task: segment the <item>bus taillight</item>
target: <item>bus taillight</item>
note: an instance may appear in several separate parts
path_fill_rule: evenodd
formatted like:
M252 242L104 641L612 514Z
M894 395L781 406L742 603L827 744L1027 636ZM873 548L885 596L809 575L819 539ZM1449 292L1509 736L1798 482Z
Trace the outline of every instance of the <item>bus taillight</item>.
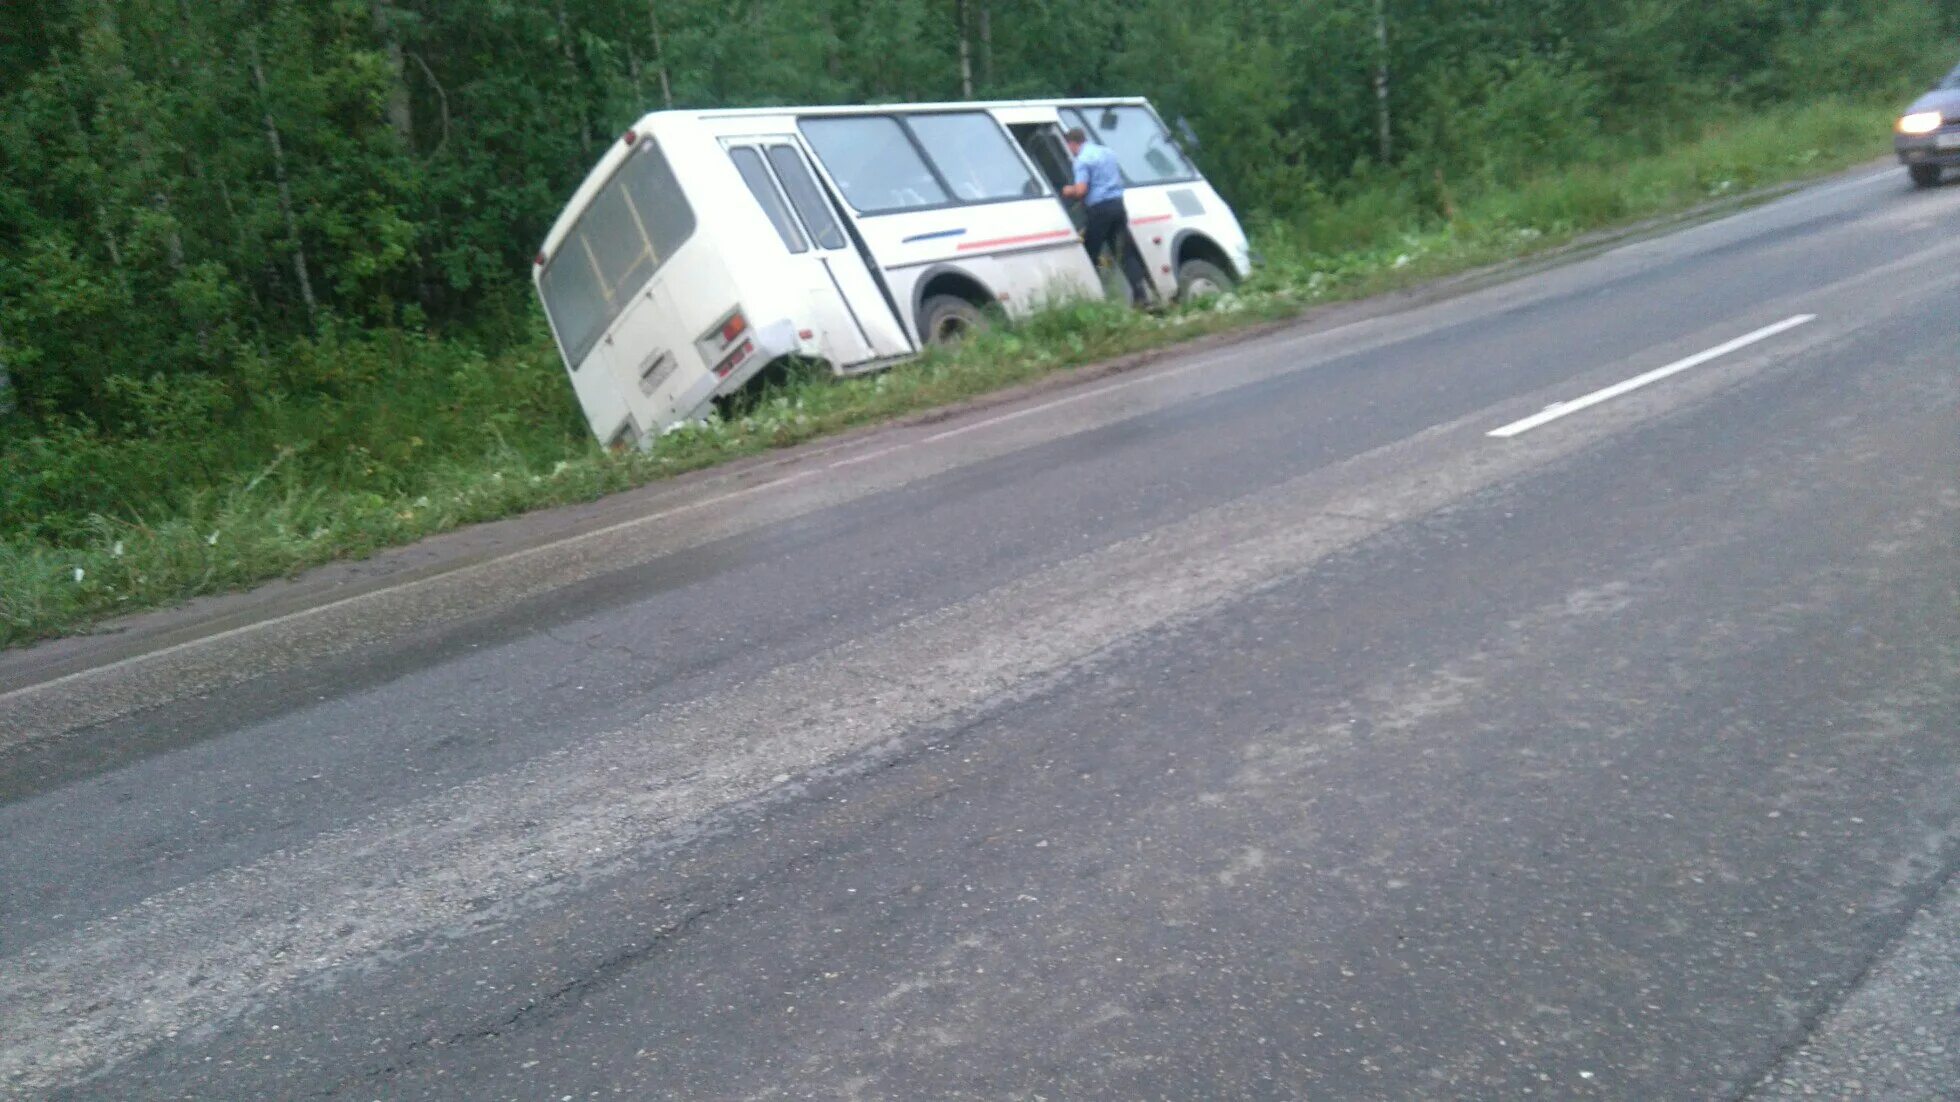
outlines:
M745 341L713 368L715 375L719 378L725 378L744 362L754 350L752 342Z
M748 355L754 351L753 342L745 338L750 331L745 315L739 304L697 340L697 345L704 362L711 364L716 375L725 377Z
M636 143L638 135L635 130L628 128L622 136L623 143L630 147Z

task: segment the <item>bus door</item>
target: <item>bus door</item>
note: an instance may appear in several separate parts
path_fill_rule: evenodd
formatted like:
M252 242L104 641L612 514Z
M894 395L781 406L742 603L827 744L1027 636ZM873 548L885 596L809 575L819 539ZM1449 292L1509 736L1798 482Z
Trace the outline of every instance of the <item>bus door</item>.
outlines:
M791 263L808 266L809 282L820 289L813 297L814 321L825 328L825 343L838 369L910 354L914 349L882 286L815 177L798 139L787 134L726 139L722 142L750 190L789 248ZM826 286L835 294L820 292Z
M1150 109L1140 104L1119 104L1058 108L1063 126L1083 128L1090 138L1113 151L1122 171L1131 240L1159 294L1167 300L1175 298L1178 290L1172 246L1177 231L1191 217L1177 200L1175 185L1201 179Z
M1029 159L1049 181L1078 233L1086 231L1086 207L1082 202L1061 200L1060 190L1074 182L1073 160L1065 144L1063 122L1067 119L1052 109L1011 109L998 112ZM1131 293L1121 269L1113 263L1097 264L1096 275L1105 296L1116 301L1126 301Z
M1030 160L1048 181L1079 233L1086 228L1086 212L1081 204L1062 201L1060 194L1063 188L1073 183L1073 164L1065 143L1061 127L1054 121L1009 123L1009 130Z

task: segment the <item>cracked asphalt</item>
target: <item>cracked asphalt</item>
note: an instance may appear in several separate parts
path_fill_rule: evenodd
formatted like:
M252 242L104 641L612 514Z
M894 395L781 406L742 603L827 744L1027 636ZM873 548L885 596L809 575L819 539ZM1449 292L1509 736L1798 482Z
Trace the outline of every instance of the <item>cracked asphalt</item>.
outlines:
M1960 374L1953 370L1960 186L1916 193L1894 172L1852 174L1754 209L1480 287L1345 308L1298 325L551 514L478 529L364 565L130 624L124 633L0 657L0 1093L25 1098L1909 1098L1960 1098L1960 785ZM1673 363L1693 367L1502 440L1496 428ZM1793 318L1809 318L1713 359L1696 355Z

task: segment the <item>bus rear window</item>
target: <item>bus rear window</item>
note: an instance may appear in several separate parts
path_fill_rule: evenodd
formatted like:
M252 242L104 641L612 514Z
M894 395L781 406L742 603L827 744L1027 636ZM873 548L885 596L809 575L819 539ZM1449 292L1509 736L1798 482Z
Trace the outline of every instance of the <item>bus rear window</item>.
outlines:
M1198 174L1149 110L1138 106L1116 106L1087 111L1089 133L1113 152L1130 185L1150 185L1195 179ZM1078 126L1082 117L1071 111L1064 111L1065 123Z
M581 214L547 266L541 280L542 298L569 364L575 370L622 310L666 259L693 234L696 219L662 153L652 138L642 138L624 164Z

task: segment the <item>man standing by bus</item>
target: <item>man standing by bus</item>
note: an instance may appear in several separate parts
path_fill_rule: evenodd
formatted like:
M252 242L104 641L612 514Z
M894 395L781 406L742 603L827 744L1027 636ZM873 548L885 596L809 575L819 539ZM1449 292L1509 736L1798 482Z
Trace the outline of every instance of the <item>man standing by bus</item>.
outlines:
M1093 263L1099 263L1104 248L1115 249L1131 291L1132 305L1145 306L1152 300L1147 274L1133 242L1123 240L1129 229L1121 171L1114 155L1107 147L1089 141L1083 127L1068 129L1064 136L1073 161L1074 183L1062 188L1064 198L1082 200L1086 210L1085 245Z

